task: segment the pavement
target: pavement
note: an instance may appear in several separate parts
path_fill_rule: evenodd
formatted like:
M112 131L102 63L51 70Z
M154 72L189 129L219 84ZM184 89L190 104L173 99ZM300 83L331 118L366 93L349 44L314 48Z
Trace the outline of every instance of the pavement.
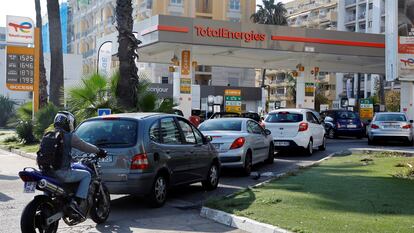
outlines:
M146 204L144 199L123 195L111 195L112 210L109 219L105 224L98 226L89 220L77 226L69 227L60 221L59 232L233 232L245 232L238 229L231 228L217 223L211 220L200 217L200 210L204 201L210 197L227 195L239 190L265 181L276 175L310 164L322 159L335 152L359 148L389 150L414 151L414 147L406 147L398 144L383 146L368 146L366 139L359 140L346 138L340 139L328 140L326 151L316 151L312 157L303 157L293 152L289 156L277 157L274 164L270 165L260 164L254 168L256 174L251 177L240 176L237 171L231 170L224 171L221 178L219 188L208 193L202 189L201 184L197 184L176 188L171 191L169 199L164 207L156 209L151 208ZM15 154L0 150L0 217L1 233L20 232L19 222L21 213L25 205L33 198L33 194L22 194L23 184L16 174L24 167L36 167L34 160L22 157Z

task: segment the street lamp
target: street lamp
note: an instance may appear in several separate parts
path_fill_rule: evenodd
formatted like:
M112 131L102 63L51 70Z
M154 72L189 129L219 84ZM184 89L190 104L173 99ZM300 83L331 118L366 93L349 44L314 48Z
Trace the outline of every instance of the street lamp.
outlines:
M97 68L96 73L99 74L99 63L100 55L100 51L103 46L104 45L108 43L112 43L112 41L106 41L102 43L99 48L97 52Z

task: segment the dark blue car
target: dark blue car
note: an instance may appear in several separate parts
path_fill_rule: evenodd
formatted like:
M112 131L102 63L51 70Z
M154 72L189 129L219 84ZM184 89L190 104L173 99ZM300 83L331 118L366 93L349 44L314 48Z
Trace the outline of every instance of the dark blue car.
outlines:
M365 127L363 123L357 114L351 111L343 110L331 110L327 111L321 112L321 116L324 120L324 125L326 133L329 138L336 138L339 136L349 136L354 137L361 138L365 136Z

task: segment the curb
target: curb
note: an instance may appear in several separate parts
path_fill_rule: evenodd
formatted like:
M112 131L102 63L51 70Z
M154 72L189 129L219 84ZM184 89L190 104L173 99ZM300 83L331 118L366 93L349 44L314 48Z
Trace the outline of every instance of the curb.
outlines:
M268 224L263 223L244 217L242 217L227 213L226 212L202 206L202 208L200 212L200 216L209 219L227 226L233 227L242 230L249 232L272 233L292 233L285 229L281 228ZM352 152L348 151L342 151L329 154L328 156L324 158L304 166L300 166L289 171L272 175L268 180L262 182L252 186L248 186L247 189L259 187L264 185L274 180L288 175L288 173L294 172L298 172L299 170L313 166L331 158L332 156L340 154L348 154ZM228 198L231 197L237 193L239 192L235 192L224 197Z
M202 207L200 214L200 216L228 226L240 229L246 231L250 232L271 233L290 233L290 231L268 224L258 222L254 220L245 217L241 217L221 211L213 209L206 207Z
M11 149L7 147L3 146L0 146L0 149L6 151L13 153L18 155L29 159L36 160L36 155L34 154L24 152L20 150L11 148Z

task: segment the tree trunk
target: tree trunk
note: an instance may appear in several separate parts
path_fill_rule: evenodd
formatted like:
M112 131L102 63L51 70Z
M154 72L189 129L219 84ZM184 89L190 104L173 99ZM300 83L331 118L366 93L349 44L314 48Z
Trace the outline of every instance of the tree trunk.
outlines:
M381 75L379 77L379 94L380 104L385 106L385 92L384 87L385 83L384 81L384 77L385 76Z
M47 105L48 98L47 87L48 82L47 84L46 72L44 64L43 46L42 35L42 22L41 11L40 0L35 0L36 20L36 27L39 28L40 32L39 34L40 38L39 37L40 42L39 51L40 49L39 66L39 99L39 107L41 108Z
M132 32L133 27L132 8L131 0L116 0L116 15L118 35L118 41L119 45L118 50L118 54L120 65L119 71L120 73L120 77L116 92L117 98L122 107L129 108L135 108L137 104L136 98L137 96L137 86L139 81L138 72L135 61L138 57L136 51L140 42L140 41L136 39Z
M59 4L59 0L47 0L47 7L49 26L49 30L50 50L51 56L50 79L50 90L49 88L50 96L50 100L53 104L57 106L61 106L60 97L61 99L64 86L64 76L63 63L62 40L61 25Z

